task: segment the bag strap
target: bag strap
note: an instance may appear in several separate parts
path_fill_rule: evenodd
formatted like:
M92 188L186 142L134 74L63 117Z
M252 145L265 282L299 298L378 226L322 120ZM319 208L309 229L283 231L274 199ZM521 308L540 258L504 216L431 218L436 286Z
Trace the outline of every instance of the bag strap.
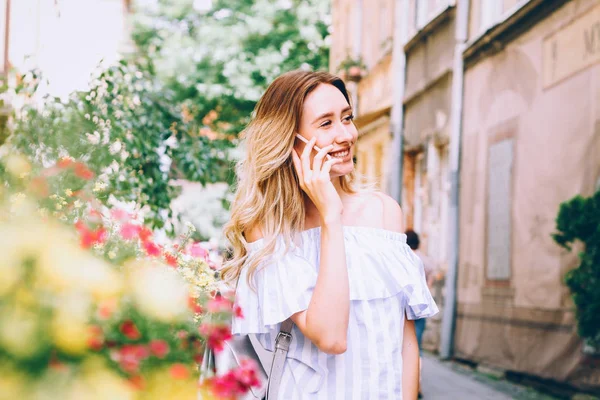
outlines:
M273 360L268 380L266 400L278 400L278 393L281 382L285 362L292 338L291 331L293 327L293 321L289 318L282 322L280 330L275 341L275 350L273 356Z

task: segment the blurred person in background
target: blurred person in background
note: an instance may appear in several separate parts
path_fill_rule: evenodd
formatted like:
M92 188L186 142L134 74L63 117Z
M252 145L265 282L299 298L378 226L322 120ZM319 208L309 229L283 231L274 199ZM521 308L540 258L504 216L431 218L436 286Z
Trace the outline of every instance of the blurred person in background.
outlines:
M435 276L435 265L433 260L419 250L420 242L419 234L412 230L407 230L406 233L407 238L406 240L408 245L422 261L426 278L427 286L431 291ZM415 328L419 349L420 354L422 354L422 340L426 325L426 318L421 318L416 320L415 321ZM422 399L422 395L419 383L419 392L418 397Z

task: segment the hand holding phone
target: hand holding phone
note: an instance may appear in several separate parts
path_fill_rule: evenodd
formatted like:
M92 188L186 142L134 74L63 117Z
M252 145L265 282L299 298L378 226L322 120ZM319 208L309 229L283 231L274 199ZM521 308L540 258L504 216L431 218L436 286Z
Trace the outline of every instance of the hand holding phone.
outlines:
M306 144L310 143L309 142L309 140L308 140L299 134L296 134L296 137L300 140ZM313 149L317 152L321 151L321 147L320 149L319 147L315 145L314 144ZM326 154L326 156L327 160L331 160L333 158L328 154Z
M316 139L314 136L311 140L307 140L303 137L299 135L295 136L307 144L301 154L296 153L296 149L292 149L292 158L297 173L300 186L309 197L320 213L323 224L337 221L341 221L341 217L343 209L341 199L334 186L331 180L330 173L332 166L341 162L341 159L329 156L328 152L334 149L332 144L321 149L315 146ZM318 151L313 159L310 155L313 149ZM327 161L324 160L327 155Z

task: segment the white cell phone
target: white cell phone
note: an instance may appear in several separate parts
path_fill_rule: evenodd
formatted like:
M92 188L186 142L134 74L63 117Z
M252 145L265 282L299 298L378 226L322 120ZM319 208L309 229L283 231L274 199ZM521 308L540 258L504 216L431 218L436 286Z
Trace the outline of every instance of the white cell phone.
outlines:
M299 134L296 134L296 137L300 140L306 144L310 143L309 142L309 140L308 140ZM319 147L315 145L314 144L313 149L317 151L321 151L321 147L320 149ZM328 159L329 161L332 157L328 154L326 154L327 161Z

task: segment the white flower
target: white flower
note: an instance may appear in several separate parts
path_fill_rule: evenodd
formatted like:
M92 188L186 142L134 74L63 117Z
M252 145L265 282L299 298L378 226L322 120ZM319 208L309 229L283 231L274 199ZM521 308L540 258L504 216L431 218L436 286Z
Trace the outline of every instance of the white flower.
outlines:
M87 140L92 144L99 144L100 142L100 136L99 132L96 131L95 130L93 134L87 133L86 134Z
M111 144L109 148L109 152L113 155L121 151L122 147L122 144L120 140L117 140Z

